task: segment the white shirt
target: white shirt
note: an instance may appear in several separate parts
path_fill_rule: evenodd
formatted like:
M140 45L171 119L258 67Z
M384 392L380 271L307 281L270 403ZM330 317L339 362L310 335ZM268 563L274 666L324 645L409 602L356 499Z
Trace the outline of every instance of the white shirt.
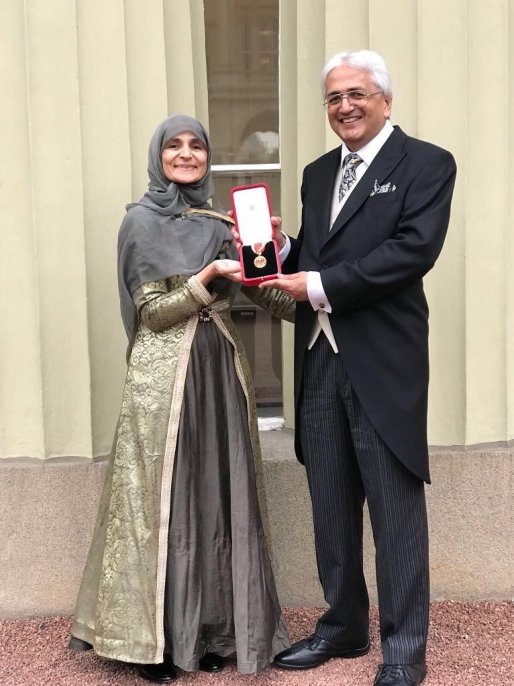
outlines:
M346 202L364 174L394 129L389 120L386 121L382 129L372 140L357 152L363 161L356 168L356 181L343 198L339 202L339 191L343 170L343 162L346 155L352 153L343 141L341 148L341 158L340 167L335 179L331 209L330 228ZM335 340L330 322L329 314L332 310L322 285L320 272L309 271L307 277L307 287L309 302L318 315L308 346L308 350L312 348L322 330L326 334L334 353L339 353Z

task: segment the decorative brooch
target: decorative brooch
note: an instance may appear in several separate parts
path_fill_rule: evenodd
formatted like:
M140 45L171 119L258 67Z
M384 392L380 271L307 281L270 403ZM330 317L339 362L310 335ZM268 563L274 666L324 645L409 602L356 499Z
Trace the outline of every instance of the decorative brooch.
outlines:
M211 321L213 317L211 308L207 306L204 306L198 313L199 321L202 322L206 322Z

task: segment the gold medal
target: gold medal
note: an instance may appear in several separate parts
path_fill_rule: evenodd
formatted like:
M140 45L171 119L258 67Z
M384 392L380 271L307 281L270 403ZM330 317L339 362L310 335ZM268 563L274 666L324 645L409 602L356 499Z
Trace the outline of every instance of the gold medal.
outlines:
M255 268L261 269L265 267L267 263L267 260L262 254L265 248L265 243L255 243L252 247L253 252L258 256L253 261Z

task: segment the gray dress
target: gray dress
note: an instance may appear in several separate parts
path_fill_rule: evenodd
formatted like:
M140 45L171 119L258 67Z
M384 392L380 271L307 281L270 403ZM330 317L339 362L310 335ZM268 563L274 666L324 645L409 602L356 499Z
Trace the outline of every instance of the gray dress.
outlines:
M169 538L165 615L165 631L167 647L176 665L187 671L198 670L198 660L208 651L227 657L237 657L238 671L255 673L269 664L271 651L275 655L287 641L280 621L280 610L264 536L257 496L252 448L248 427L246 400L234 367L234 349L213 322L209 321L198 324L189 359L176 449Z

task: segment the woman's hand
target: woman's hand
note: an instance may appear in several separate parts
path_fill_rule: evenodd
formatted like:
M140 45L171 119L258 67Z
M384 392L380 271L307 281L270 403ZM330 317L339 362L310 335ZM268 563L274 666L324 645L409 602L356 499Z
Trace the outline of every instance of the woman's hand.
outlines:
M241 247L242 243L239 233L236 227L234 225L232 228L231 226L232 237L233 235L234 242L237 248Z
M216 276L223 276L227 278L232 281L241 282L242 275L241 274L241 266L239 260L225 259L216 260L212 263L214 267L216 272Z
M234 282L240 283L242 277L240 264L238 260L224 259L219 259L214 261L198 273L198 278L204 286L205 286L218 276L222 276Z

